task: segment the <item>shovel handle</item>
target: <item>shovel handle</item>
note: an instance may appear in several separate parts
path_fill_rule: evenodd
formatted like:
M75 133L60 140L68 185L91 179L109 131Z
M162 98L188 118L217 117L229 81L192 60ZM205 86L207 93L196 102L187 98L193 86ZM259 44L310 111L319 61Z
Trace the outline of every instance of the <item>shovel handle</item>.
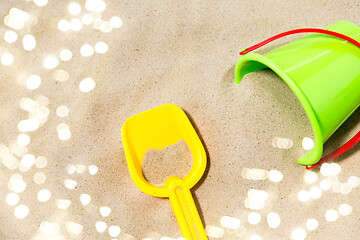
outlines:
M188 187L186 187L185 182L181 178L175 177L171 177L166 181L165 186L168 186L170 189L170 194L169 199L183 236L185 238L188 240L208 240L198 212L191 193Z

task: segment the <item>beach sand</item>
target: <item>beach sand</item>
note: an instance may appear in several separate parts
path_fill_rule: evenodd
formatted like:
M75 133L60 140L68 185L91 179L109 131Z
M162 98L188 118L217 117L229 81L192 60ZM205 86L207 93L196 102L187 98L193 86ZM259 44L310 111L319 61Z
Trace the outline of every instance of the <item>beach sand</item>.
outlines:
M339 20L348 20L360 25L358 1L312 0L276 1L251 1L106 1L106 8L100 17L107 22L113 15L122 18L123 26L106 33L94 28L92 24L83 26L80 31L58 31L57 24L62 19L71 20L89 12L85 7L85 1L78 1L83 9L79 15L72 16L67 11L68 2L50 1L43 8L26 1L6 1L1 4L0 11L2 20L14 6L35 16L35 21L18 31L18 40L11 44L1 41L1 51L10 51L14 56L14 62L10 67L0 66L0 143L7 147L14 146L19 133L18 123L28 117L28 113L20 108L19 103L24 96L35 100L38 95L47 96L49 113L46 122L35 131L27 133L31 139L26 151L36 157L45 156L48 164L41 169L34 165L28 169L0 167L0 239L39 240L47 237L41 224L45 222L55 223L53 239L142 239L148 237L158 240L163 236L179 238L181 234L168 199L149 196L137 189L129 175L121 138L121 128L124 121L133 115L164 104L176 104L186 112L202 141L207 153L208 165L204 178L191 190L204 224L224 229L223 239L248 239L255 233L266 239L291 239L292 231L298 228L305 229L306 220L313 217L319 221L319 227L313 232L307 231L309 239L357 239L359 234L358 214L360 193L357 188L348 194L334 193L331 189L323 192L321 198L300 202L297 197L298 192L318 185L324 177L317 171L319 178L314 184L304 182L305 167L297 164L297 159L307 152L301 148L302 137L314 137L306 115L295 96L283 81L269 69L249 74L238 86L234 82L234 68L240 50L276 34L293 28L314 27L322 28ZM360 130L358 109L325 145L325 152L330 153ZM358 145L335 161L341 165L342 171L338 178L344 184L351 175L359 176L360 152ZM243 168L281 171L284 177L278 184L268 180L256 181L242 178ZM19 193L20 201L15 207L6 204L6 197L11 191L7 186L13 174L20 174L26 183L26 189ZM259 210L247 209L244 204L250 189L264 190L269 194L263 208ZM336 222L326 222L324 213L329 209L337 209L343 202L352 205L354 212L349 216L340 216ZM43 61L49 55L58 56L65 47L73 52L70 61L60 61L58 66L51 70L44 68ZM109 48L105 54L95 53L88 57L81 56L80 49L83 44L94 46L99 41L105 42ZM222 226L220 221L223 216L237 217L246 231L239 237L235 231ZM287 150L273 147L271 142L276 136L293 140L294 146ZM36 39L36 48L31 51L24 51L21 37L30 32ZM25 85L26 76L38 74L43 81L36 90L28 90ZM278 213L282 224L276 229L269 228L265 218L270 211ZM71 133L69 140L60 140L56 128L61 123L67 124ZM79 83L89 76L97 85L88 93L79 90ZM300 36L292 36L278 41L257 51L262 54ZM23 219L15 218L14 211L19 203L29 207L29 215ZM247 221L248 212L257 211L263 218L258 225L250 225ZM55 81L54 71L64 69L70 77L66 82ZM51 198L45 202L38 201L37 194L42 188L51 191ZM61 105L67 106L70 112L66 117L58 117L55 110ZM33 177L39 171L47 176L43 184L34 184ZM57 207L58 199L70 200L71 204L66 210ZM95 175L80 170L91 165L99 167ZM110 216L102 216L99 210L103 205L111 208ZM108 228L101 234L96 227L97 222L105 222ZM81 194L91 195L91 201L84 206L80 199ZM108 232L110 225L122 228L119 235ZM76 181L77 185L71 189L64 184L70 180ZM6 28L2 22L1 39ZM66 171L74 166L79 172ZM22 156L14 156L20 161Z

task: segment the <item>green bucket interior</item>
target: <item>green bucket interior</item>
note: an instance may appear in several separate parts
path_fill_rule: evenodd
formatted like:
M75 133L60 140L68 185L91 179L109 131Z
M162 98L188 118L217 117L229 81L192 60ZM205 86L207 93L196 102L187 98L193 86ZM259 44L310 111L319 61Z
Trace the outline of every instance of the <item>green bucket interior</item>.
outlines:
M298 163L304 165L312 165L319 161L322 155L323 149L323 144L341 125L356 109L360 104L360 49L347 41L323 34L313 33L282 46L262 55L255 53L250 53L246 54L239 59L235 68L235 79L236 83L240 83L244 76L249 73L266 68L270 68L281 77L297 96L307 114L313 129L315 140L315 147L304 156L298 160ZM360 28L356 25L352 23L344 21L339 21L325 28L345 35L354 39L360 42Z

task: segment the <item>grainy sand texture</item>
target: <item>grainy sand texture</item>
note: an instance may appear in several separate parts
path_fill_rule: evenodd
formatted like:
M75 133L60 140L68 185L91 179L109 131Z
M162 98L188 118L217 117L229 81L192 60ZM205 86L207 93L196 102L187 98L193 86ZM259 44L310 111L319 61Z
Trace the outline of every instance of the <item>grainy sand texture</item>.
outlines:
M173 145L164 148L160 150L158 149L149 149L144 155L142 162L142 168L143 174L146 180L155 185L163 186L165 182L169 177L173 176L177 176L181 178L185 177L190 170L192 165L192 155L190 149L184 140L180 140L180 141Z
M234 69L240 50L281 32L297 28L310 27L322 28L340 20L347 20L359 25L360 4L358 0L341 1L337 0L301 0L181 1L147 1L74 0L68 1L43 0L23 1L7 0L0 3L0 239L35 240L53 239L60 240L70 239L169 240L182 236L168 199L149 196L137 189L129 174L121 137L121 128L124 121L131 116L164 104L176 104L184 110L195 128L206 150L208 164L203 178L191 190L210 239L238 240L261 239L325 239L329 240L358 239L359 231L360 192L357 186L360 162L360 147L356 146L338 159L329 167L308 176L304 167L297 164L297 159L308 152L302 148L302 138L313 138L312 130L302 106L283 80L270 70L263 70L247 75L239 85L234 84ZM328 153L342 145L360 130L360 112L358 109L325 144L324 151ZM256 51L261 54L302 36L298 35L279 40ZM186 161L167 168L169 172L181 170L180 175L190 166L186 156ZM274 138L290 139L282 148L273 146ZM165 162L173 160L158 152ZM181 150L181 156L189 152Z

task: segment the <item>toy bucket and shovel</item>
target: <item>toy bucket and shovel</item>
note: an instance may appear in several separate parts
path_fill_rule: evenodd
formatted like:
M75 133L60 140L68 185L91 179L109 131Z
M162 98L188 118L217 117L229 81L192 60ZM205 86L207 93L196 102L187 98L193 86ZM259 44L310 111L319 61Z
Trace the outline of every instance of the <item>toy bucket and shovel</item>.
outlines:
M342 21L329 26L325 29L343 39L321 34L312 34L285 45L263 55L252 53L246 53L237 63L235 69L235 79L238 84L246 74L269 67L283 79L299 99L308 116L314 132L315 140L315 147L297 162L303 165L312 165L318 162L323 152L323 144L360 105L360 42L360 28L352 23ZM206 155L203 145L185 114L178 106L167 104L133 116L126 120L122 128L122 136L124 148L130 174L136 186L144 192L152 196L169 198L184 238L189 240L198 239L205 240L207 238L193 199L190 190L201 178L206 168ZM146 151L151 148L161 149L176 143L181 139L185 141L189 147L193 156L193 165L189 173L183 179L174 176L167 179L164 186L156 186L148 182L142 174L142 159ZM354 142L360 141L360 132L357 137ZM245 49L243 53L249 50Z
M236 83L240 83L244 76L249 73L265 68L269 68L279 75L296 95L307 114L313 129L315 140L315 147L304 156L299 159L298 163L304 165L313 165L319 161L323 152L323 145L328 139L357 108L360 104L360 48L349 42L332 36L317 33L313 33L282 46L262 55L255 53L247 53L238 60L235 69L235 79ZM360 42L360 27L349 22L342 21L332 24L324 29L341 34Z

